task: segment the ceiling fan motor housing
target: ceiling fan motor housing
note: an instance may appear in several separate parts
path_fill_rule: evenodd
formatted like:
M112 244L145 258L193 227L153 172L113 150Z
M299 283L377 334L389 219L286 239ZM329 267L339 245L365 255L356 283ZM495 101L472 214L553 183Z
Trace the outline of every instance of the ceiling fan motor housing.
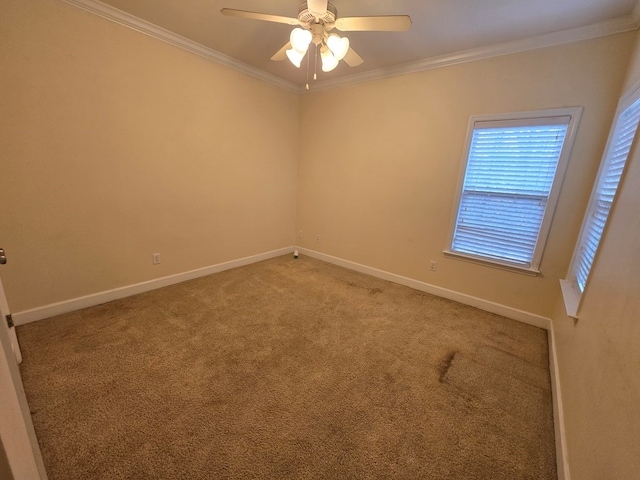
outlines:
M315 23L316 17L312 14L308 8L307 2L303 2L299 8L298 19L302 22L309 24ZM337 17L337 10L335 6L331 3L327 3L327 9L324 15L318 18L319 21L324 24L330 24L334 23Z

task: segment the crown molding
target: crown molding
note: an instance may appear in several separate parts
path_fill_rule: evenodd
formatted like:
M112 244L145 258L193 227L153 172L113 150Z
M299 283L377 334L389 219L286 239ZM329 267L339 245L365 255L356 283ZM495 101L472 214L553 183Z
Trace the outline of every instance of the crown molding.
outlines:
M428 58L414 62L313 83L311 92L325 90L419 72L432 69L522 52L636 30L640 27L640 0L638 0L631 15L587 26L564 30L514 41L497 44ZM301 94L307 92L303 86L299 86L256 68L146 21L97 0L61 0L64 2L101 17L155 38L268 83L295 93Z
M366 72L333 79L320 81L313 84L312 91L317 91L346 86L429 70L453 65L533 50L558 45L581 41L619 33L638 30L640 22L640 0L632 15L611 20L587 26L564 30L514 41L501 43L429 58L397 66L379 69Z
M121 25L137 31L220 64L224 65L242 73L298 94L301 90L299 86L237 60L163 28L96 0L61 0L66 3Z

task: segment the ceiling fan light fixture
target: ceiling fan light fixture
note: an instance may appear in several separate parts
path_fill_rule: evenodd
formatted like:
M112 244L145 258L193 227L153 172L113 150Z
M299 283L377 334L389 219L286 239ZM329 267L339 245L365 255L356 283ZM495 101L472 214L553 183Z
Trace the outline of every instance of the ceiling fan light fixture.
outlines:
M322 71L325 72L329 72L336 68L339 62L327 46L323 46L321 49L321 53Z
M300 28L294 28L290 35L290 42L293 48L304 55L308 49L308 47L312 39L312 33L308 30Z
M306 53L306 50L305 52L301 52L295 49L296 48L292 48L285 51L288 58L295 67L300 68L302 59L303 59Z
M335 28L341 32L355 32L378 31L399 32L411 29L411 18L407 15L395 15L347 17L339 17L336 7L328 0L305 0L299 5L297 17L291 17L227 8L220 9L222 15L289 25L294 28L290 35L290 40L271 57L271 61L281 61L288 58L295 67L300 68L302 60L307 56L307 78L311 67L311 60L313 60L314 79L316 79L318 50L320 48L322 71L329 72L335 69L342 59L348 67L357 67L365 61L350 46L349 39L330 32ZM312 42L315 48L314 59L306 55Z
M343 60L349 49L349 39L346 37L340 37L336 34L333 33L328 36L326 44L337 61Z

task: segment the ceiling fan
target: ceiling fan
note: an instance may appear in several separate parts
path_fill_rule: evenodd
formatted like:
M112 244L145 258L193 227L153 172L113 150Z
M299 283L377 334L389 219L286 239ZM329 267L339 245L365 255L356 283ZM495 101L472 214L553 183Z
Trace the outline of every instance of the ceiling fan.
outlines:
M322 70L328 72L336 68L341 59L348 65L354 67L363 63L363 59L350 47L348 38L330 32L334 29L345 32L352 31L407 31L411 26L411 18L407 15L349 17L338 17L336 7L326 0L308 0L300 5L297 18L225 8L220 11L224 15L287 24L295 27L290 35L290 41L270 58L275 61L281 61L288 58L295 67L300 68L301 63L306 54L311 43L319 50Z

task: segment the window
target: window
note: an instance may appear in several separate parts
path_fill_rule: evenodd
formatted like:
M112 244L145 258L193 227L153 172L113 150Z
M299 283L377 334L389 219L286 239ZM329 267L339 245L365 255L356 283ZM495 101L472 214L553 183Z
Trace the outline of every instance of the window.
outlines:
M537 274L556 202L582 108L569 108L511 115L472 117L465 150L466 166L459 190L458 208L454 223L449 250L444 253Z
M582 228L570 267L567 280L561 280L561 284L568 316L576 317L581 298L586 288L591 270L595 260L598 249L625 167L636 133L640 119L640 90L636 90L629 98L621 101L616 119L612 128L609 139L586 213Z

